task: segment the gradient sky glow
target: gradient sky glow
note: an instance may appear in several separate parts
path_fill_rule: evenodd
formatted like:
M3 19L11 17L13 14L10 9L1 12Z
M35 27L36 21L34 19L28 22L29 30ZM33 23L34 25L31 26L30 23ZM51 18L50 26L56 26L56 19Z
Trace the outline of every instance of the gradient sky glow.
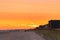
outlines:
M12 29L17 28L23 29L21 28L25 29L24 28L33 28L38 25L42 24L46 24L48 21L49 20L54 19L58 20L56 19L60 20L59 16L60 18L60 0L0 0L0 29L10 29L14 28ZM24 25L24 26L23 27L23 25ZM30 26L29 27L29 25L30 25ZM35 26L33 26L33 25L34 25ZM32 26L32 27L31 27L31 26Z

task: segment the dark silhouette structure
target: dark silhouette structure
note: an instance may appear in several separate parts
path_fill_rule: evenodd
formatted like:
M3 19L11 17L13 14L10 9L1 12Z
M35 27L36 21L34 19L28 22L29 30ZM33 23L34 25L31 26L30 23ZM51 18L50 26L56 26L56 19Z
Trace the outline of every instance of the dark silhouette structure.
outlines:
M54 28L59 29L60 27L60 20L50 20L48 24L50 26L47 26L51 29L56 29Z
M48 24L43 25L39 25L39 26L35 28L40 30L41 28L41 30L45 29L49 29L54 30L55 29L60 30L60 20L52 20L48 21Z

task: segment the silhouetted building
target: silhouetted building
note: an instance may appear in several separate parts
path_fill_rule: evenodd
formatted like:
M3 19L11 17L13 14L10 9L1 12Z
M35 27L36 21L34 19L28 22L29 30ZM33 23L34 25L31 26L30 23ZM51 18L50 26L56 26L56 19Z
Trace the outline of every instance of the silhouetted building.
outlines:
M60 20L50 20L48 24L50 29L55 29L55 28L59 29L60 27Z

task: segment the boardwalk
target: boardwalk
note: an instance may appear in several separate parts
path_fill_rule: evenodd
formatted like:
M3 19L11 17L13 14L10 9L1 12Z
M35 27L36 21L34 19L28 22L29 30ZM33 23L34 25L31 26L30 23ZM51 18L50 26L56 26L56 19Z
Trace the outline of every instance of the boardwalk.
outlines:
M0 36L0 40L46 40L44 38L38 35L34 32L32 31L28 32L22 31L18 31L20 32L15 32L5 33L1 33Z

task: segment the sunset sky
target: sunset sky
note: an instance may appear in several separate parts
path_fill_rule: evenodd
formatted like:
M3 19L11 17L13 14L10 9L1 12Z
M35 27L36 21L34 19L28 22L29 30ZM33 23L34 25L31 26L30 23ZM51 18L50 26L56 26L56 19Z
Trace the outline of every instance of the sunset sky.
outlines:
M39 25L47 24L48 23L48 19L49 20L53 19L51 20L57 19L55 20L60 20L60 0L0 0L0 29L19 29L17 28L22 29L33 28Z

